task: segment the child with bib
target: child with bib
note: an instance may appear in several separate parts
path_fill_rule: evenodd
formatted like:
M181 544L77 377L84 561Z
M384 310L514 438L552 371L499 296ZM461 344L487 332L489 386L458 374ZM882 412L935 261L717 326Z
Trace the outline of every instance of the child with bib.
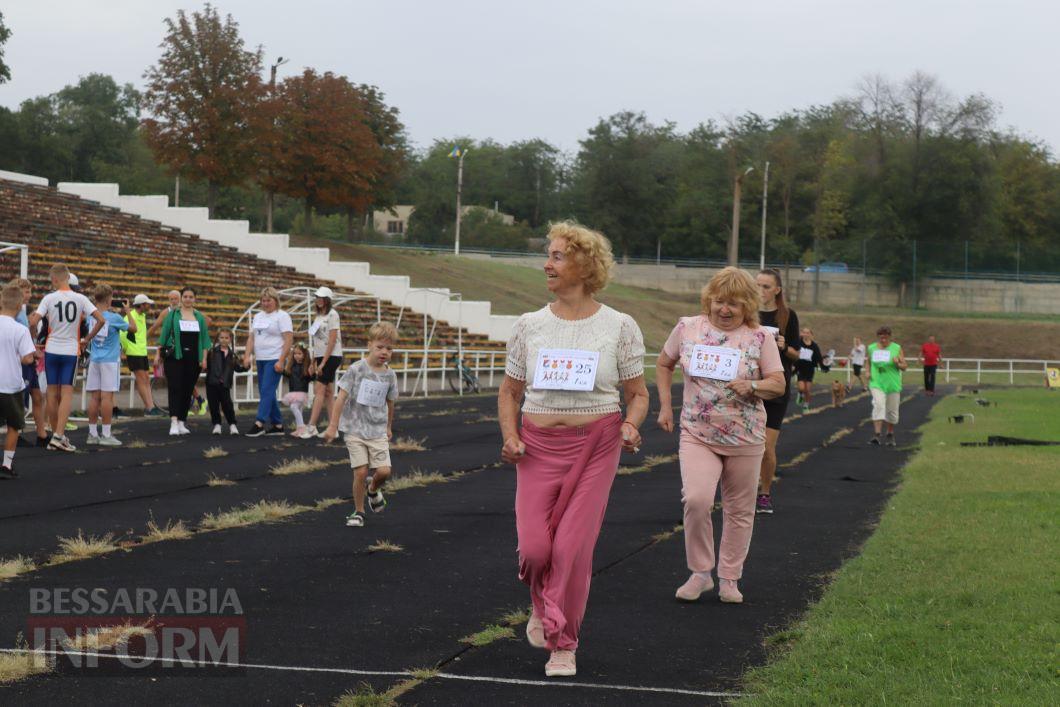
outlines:
M396 374L387 366L399 337L396 327L388 322L379 322L370 327L367 334L369 351L366 357L348 368L337 383L338 391L329 416L329 425L323 435L325 442L334 441L339 431L343 432L353 474L354 511L347 517L346 525L352 527L365 526L365 499L373 512L381 512L387 504L381 489L391 474L391 463L389 450L398 386Z

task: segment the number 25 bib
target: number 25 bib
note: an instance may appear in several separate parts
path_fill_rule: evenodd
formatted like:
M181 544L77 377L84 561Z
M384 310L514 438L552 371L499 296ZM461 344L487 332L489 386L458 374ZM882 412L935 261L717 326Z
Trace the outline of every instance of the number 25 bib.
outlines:
M600 352L570 349L541 349L538 353L532 388L536 390L552 390L589 391L593 390L599 363Z

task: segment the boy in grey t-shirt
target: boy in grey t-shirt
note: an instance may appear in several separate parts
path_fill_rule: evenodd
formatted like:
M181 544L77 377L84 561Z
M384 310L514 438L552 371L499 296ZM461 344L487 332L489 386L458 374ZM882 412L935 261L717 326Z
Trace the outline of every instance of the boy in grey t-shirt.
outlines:
M392 436L392 424L398 391L396 374L387 366L399 336L396 328L388 322L379 322L370 328L367 335L369 351L366 357L349 368L338 381L336 398L332 406L329 425L323 436L327 443L335 439L339 431L343 432L353 473L353 493L355 509L346 519L347 526L360 527L365 524L365 497L373 513L382 511L386 504L381 488L392 472L388 441Z

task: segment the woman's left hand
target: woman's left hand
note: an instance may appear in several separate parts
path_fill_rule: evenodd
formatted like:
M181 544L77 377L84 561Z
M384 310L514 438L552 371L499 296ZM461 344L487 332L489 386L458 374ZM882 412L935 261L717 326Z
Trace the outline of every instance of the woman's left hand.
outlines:
M743 396L749 396L753 394L751 386L753 381L747 380L733 380L727 384L727 387L738 395Z
M638 452L641 444L641 436L638 429L631 424L633 423L624 422L621 427L623 442L622 446L624 451L635 453Z
M282 373L284 369L282 362L278 360L274 365L274 370L278 373Z

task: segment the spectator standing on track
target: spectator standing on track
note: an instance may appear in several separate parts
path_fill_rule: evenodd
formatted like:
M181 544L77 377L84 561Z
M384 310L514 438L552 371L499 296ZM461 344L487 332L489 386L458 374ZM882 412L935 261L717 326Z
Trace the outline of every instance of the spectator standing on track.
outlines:
M756 513L773 514L771 491L777 467L776 446L783 420L790 398L790 381L793 369L793 361L798 358L798 350L791 345L798 340L800 328L797 314L786 305L780 272L773 267L759 271L756 280L761 298L759 309L759 321L761 326L774 336L779 352L785 378L785 390L781 397L763 400L766 414L765 445L761 468L756 506Z
M167 317L182 306L182 290L172 290L167 293L168 308L159 315L148 331L148 337L156 336L161 330L163 324ZM198 384L192 388L188 404L189 411L195 414L205 414L206 406L206 401L198 391ZM204 315L207 328L211 325L210 319ZM161 370L165 373L164 364ZM170 399L170 407L172 407L172 399ZM156 356L156 365L158 360Z
M288 382L288 390L283 399L283 403L291 409L296 425L295 437L309 439L312 435L307 436L304 422L303 411L308 398L308 391L310 383L315 377L314 365L308 351L302 343L298 343L293 346L283 373Z
M827 369L824 365L820 348L814 340L812 330L808 327L803 327L800 333L800 338L796 345L798 346L798 357L795 363L795 370L797 377L797 383L799 391L796 403L801 406L804 412L808 410L811 403L813 382L816 368Z
M902 373L908 366L901 346L891 340L892 333L890 327L882 326L877 331L877 341L868 346L867 354L869 359L869 387L872 398L872 418L874 429L874 435L869 443L878 447L882 442L888 446L896 446L894 429L899 420L899 410L902 387ZM888 431L885 439L881 439L883 422L887 423Z
M174 436L190 434L186 422L194 390L200 373L206 366L206 353L211 347L207 319L195 308L196 294L192 288L186 287L180 291L181 301L180 307L167 313L162 324L156 361L161 357L164 361L168 389L171 424L169 435Z
M855 378L859 383L863 391L866 386L863 376L863 370L866 359L866 348L860 337L854 337L853 341L853 345L849 355L850 357L850 363ZM848 392L852 389L852 385L847 385Z
M48 411L51 416L53 435L48 444L49 449L72 452L77 449L70 443L65 434L72 403L74 378L81 349L80 331L82 319L91 317L96 320L86 339L92 340L104 325L104 317L87 297L70 289L70 272L65 265L57 264L50 269L51 282L55 290L43 298L36 311L29 316L30 329L34 330L43 318L47 323L49 332L45 348L45 369L47 384Z
M674 594L679 601L695 601L714 586L711 573L717 567L720 601L728 603L742 603L738 585L750 544L756 509L756 498L765 447L767 414L762 400L783 397L786 387L780 352L771 332L757 325L761 290L749 273L734 267L723 268L701 291L702 315L681 319L670 334L657 361L657 378L660 401L659 425L667 432L674 431L671 391L673 371L679 363L684 374L679 446L686 557L691 576ZM723 511L723 530L716 564L711 511L720 482Z
M330 414L331 404L333 399L336 374L343 361L343 351L339 315L332 305L333 291L326 286L316 289L314 307L316 314L309 331L316 375L314 383L314 400L308 425L302 435L303 440L315 437L318 433L317 425L323 411Z
M260 298L261 310L254 315L246 346L243 363L248 369L256 354L258 387L260 400L254 425L246 432L247 436L254 437L265 435L284 436L283 418L277 400L277 390L293 341L293 323L288 313L279 308L279 293L275 288L267 287L262 292Z
M2 463L0 467L0 478L17 478L13 462L20 433L25 424L25 411L23 403L23 391L25 384L22 374L22 367L35 361L39 354L30 337L29 328L15 321L14 317L19 313L23 300L23 290L16 284L8 284L0 294L0 418L7 426Z
M147 345L148 337L147 312L154 303L146 294L137 294L134 299L126 317L131 329L122 331L120 335L121 348L125 354L128 367L133 376L136 390L144 406L144 416L157 417L165 416L165 412L155 404L151 387L150 369L151 369Z
M233 332L229 329L221 329L218 333L218 343L211 348L207 355L206 378L206 389L212 425L212 434L217 435L222 433L222 411L229 428L230 435L239 435L231 393L235 372L244 372L248 369L241 364L234 347Z
M381 489L391 474L391 461L389 452L398 388L397 375L387 366L399 337L396 327L388 322L378 322L368 329L368 355L348 368L338 383L339 390L329 414L329 426L322 435L326 444L335 439L339 431L343 432L353 474L353 487L354 511L346 518L346 526L361 527L365 525L365 498L373 512L381 512L387 504Z
M88 409L88 434L86 445L121 446L121 442L112 435L112 420L114 405L114 393L118 391L120 386L120 332L127 331L133 334L137 331L135 322L127 322L128 300L117 303L111 300L113 290L109 285L101 283L94 288L93 298L98 309L104 313L105 325L89 343L90 358L85 385L85 389L90 395ZM97 426L102 407L102 437Z
M552 651L544 670L547 677L576 675L575 653L590 586L592 557L622 450L638 452L641 441L639 427L647 414L648 396L643 373L644 344L641 332L634 319L594 300L594 294L607 286L614 264L610 242L603 235L572 222L553 224L548 235L548 258L544 267L548 291L556 298L542 309L522 315L515 324L507 346L506 374L498 395L499 420L503 438L502 460L516 464L517 484L515 503L519 558L519 578L529 586L533 607L526 632L530 645ZM620 388L627 403L625 420L621 415ZM522 427L517 424L521 405Z
M924 385L926 394L933 397L935 394L935 385L937 368L941 360L941 347L936 342L935 335L928 336L928 341L922 345L919 361L923 365Z
M22 366L22 372L26 385L24 391L23 405L25 406L32 402L32 415L34 420L37 441L35 446L42 447L47 447L48 437L44 396L41 391L40 384L40 373L37 362L43 363L43 353L36 360ZM30 333L31 341L35 339L34 332L30 328L28 316L28 308L32 295L32 283L26 278L16 278L8 284L19 286L22 296L22 304L15 317L16 321L25 326Z

